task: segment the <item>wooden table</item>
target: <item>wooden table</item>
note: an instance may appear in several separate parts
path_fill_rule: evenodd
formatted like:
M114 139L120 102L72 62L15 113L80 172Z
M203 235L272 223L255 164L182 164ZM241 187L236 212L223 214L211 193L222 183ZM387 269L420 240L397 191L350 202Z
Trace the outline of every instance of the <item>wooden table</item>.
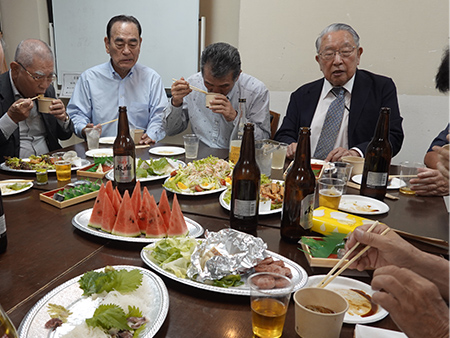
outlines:
M23 193L3 198L8 235L8 248L5 254L0 255L0 302L17 327L34 304L50 291L64 282L87 271L110 265L132 265L147 268L140 258L141 244L104 239L87 234L73 227L71 221L78 212L92 207L94 199L64 209L60 209L39 201L39 193L44 189L50 190L60 185L51 173L49 185L37 186ZM169 291L170 305L168 316L156 337L252 337L249 297L220 294L191 287L161 276ZM444 220L438 218L443 215L448 216L441 198L426 199L402 196L399 201L387 202L392 209L386 217L392 227L395 220L407 219L409 224L404 224L411 232L418 227L423 227L422 235L444 238L448 231L448 222L446 231L443 227ZM210 231L216 231L228 227L228 212L219 206L217 194L195 198L179 198L183 213ZM304 267L309 275L325 273L326 269L310 268L303 253L298 250L298 245L286 243L279 238L279 214L261 218L257 233L268 245L268 249L289 258ZM291 299L283 337L295 337L294 322L294 305ZM210 149L201 145L198 157L205 157L211 154L225 158L228 151ZM143 183L155 197L159 198L161 191L161 181ZM391 329L397 329L389 316L384 319L369 325ZM340 337L353 338L354 325L344 324ZM348 271L347 274L366 282L370 282L369 274ZM0 172L0 179L15 177L27 178L31 176ZM84 158L85 144L69 147ZM148 149L138 149L138 157L149 158ZM410 210L417 203L428 206L431 210L420 207ZM422 223L426 219L439 224ZM407 216L411 212L416 213L414 218ZM185 160L182 154L179 159Z

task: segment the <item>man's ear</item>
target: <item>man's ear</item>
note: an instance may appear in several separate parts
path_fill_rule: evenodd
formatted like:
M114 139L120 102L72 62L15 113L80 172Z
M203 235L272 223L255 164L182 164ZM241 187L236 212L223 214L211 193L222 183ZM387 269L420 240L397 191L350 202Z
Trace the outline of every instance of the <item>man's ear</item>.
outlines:
M13 61L10 64L11 73L13 77L16 77L18 73L19 69L20 71L20 66L17 62Z
M109 41L108 37L105 37L104 40L106 52L108 54L110 54L109 45Z

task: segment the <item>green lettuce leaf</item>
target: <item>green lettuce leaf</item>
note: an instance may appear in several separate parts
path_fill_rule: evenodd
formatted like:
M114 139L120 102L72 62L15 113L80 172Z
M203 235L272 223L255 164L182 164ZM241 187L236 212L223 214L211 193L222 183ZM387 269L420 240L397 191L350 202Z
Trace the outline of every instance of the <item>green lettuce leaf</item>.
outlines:
M108 292L115 290L123 294L135 291L142 283L142 279L143 277L139 270L136 269L132 270L110 270L103 272L90 271L85 273L79 280L80 288L84 291L83 295L87 296L104 292Z
M127 317L122 309L118 305L112 304L106 305L101 305L96 309L92 318L86 319L87 325L93 327L99 327L105 330L110 330L108 329L115 328L121 330L131 330L127 323Z

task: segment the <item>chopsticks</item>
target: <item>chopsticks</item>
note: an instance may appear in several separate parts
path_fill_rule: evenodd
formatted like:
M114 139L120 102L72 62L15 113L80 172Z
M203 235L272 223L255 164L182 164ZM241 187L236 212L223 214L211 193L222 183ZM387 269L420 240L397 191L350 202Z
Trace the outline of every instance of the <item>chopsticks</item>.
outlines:
M101 126L114 122L118 120L118 118L111 120L100 124Z
M193 90L206 94L207 94L209 93L201 89L191 85L188 86ZM172 79L174 82L178 80L173 78Z
M0 181L0 184L4 184L19 183L27 183L35 181L33 180L23 180L19 179L15 180L14 179L10 180L6 180Z
M41 97L44 97L42 96L44 95L40 94L34 97L30 99L32 100L32 101ZM17 107L21 106L25 101L23 101L15 105Z
M353 188L359 190L360 190L360 185L356 183L348 181L347 184L348 187ZM392 200L399 200L399 197L393 195L386 192L385 197Z
M329 284L333 280L338 276L362 255L371 248L371 246L367 246L363 249L350 260L343 266L333 275L334 271L339 267L360 244L358 241L340 260L330 271L322 280L316 287L323 288ZM380 223L376 220L372 225L366 232L370 232ZM391 229L388 227L379 235L383 236L388 233Z
M389 179L394 178L413 178L418 176L416 175L389 175Z

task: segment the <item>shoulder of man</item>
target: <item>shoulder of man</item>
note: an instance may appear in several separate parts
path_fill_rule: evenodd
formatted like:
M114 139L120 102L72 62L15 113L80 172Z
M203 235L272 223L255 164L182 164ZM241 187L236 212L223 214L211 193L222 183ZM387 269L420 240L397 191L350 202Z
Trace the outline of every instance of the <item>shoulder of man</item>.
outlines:
M312 90L322 90L322 87L324 82L324 78L322 78L305 84L296 89L296 90L291 94L295 96L299 95L303 95L310 92Z
M378 74L365 70L361 69L357 69L355 80L359 77L363 79L370 79L375 82L393 82L392 78L382 75Z

